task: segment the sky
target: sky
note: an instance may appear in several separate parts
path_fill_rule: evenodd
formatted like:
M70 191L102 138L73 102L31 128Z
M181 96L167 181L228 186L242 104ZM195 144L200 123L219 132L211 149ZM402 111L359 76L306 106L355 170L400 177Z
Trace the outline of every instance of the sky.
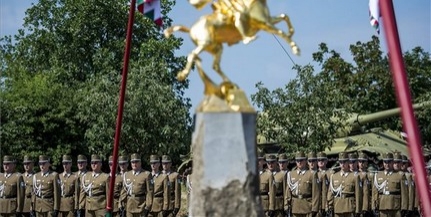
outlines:
M293 64L305 65L310 63L314 65L312 61L312 53L316 52L320 43L326 43L328 47L340 53L342 57L348 61L352 60L349 49L350 45L359 41L368 42L377 32L370 26L368 8L368 0L267 0L268 7L272 16L284 13L289 16L295 29L293 39L301 50L301 56L295 56L286 42L280 38L276 38L271 34L262 31L258 32L256 40L246 45L241 43L231 46L224 46L221 64L222 69L232 81L245 91L248 96L256 92L255 84L262 81L264 86L271 90L282 87L292 79L296 77L296 72L292 70ZM430 52L431 43L430 0L393 0L401 45L403 51L408 51L417 46L422 47L425 51ZM0 37L15 34L22 26L25 12L35 0L0 0ZM167 16L172 17L174 25L184 25L189 27L198 20L200 16L212 13L209 5L201 10L197 10L185 0L178 0ZM203 98L203 84L195 70L190 73L190 85L185 95L192 100L192 113ZM176 51L176 55L185 56L194 49L194 45L187 34L176 31L175 36L184 38L184 42L180 49ZM201 53L204 69L208 75L217 82L221 81L218 76L211 68L212 57L205 53ZM380 39L383 50L387 52L382 20L380 20L381 28ZM287 31L285 23L275 25L282 30ZM287 55L283 48L289 53Z

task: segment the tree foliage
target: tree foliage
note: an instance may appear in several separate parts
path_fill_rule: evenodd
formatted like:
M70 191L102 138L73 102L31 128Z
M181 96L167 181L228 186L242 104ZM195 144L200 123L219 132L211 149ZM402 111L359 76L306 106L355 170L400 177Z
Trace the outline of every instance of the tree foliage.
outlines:
M268 90L261 82L257 84L258 92L252 96L252 100L262 112L258 120L258 130L268 140L276 141L285 146L287 152L299 149L306 150L322 150L326 147L330 147L337 131L341 127L340 123L350 116L345 115L352 112L366 114L397 107L392 78L390 70L388 56L383 54L378 37L373 36L369 42L358 42L350 46L353 62L350 63L344 59L334 50L330 50L324 42L320 44L317 52L313 53L314 66L319 66L320 70L316 72L312 65L300 66L295 66L294 69L297 73L297 77L289 82L284 88L278 88L272 91ZM414 102L422 102L431 99L431 63L430 54L419 47L417 47L403 54L409 83ZM429 115L431 110L428 106L416 112L420 127L425 143L429 144L431 136L431 125L426 119ZM401 118L396 117L371 124L367 127L382 127L402 131Z
M77 0L41 0L27 10L23 27L16 35L2 38L0 44L0 66L2 71L1 114L2 127L1 134L1 152L14 155L20 159L26 153L34 157L43 153L52 157L56 165L62 154L76 155L80 153L88 155L95 153L108 157L112 152L116 123L119 94L129 7L127 0L97 0L93 1ZM181 40L175 38L165 39L156 25L140 13L136 13L133 33L121 138L120 151L126 154L138 152L146 159L152 154L170 154L176 162L180 153L188 153L191 121L188 111L191 105L188 99L184 97L184 91L188 84L176 82L175 73L184 66L185 57L175 57L174 52L181 44ZM175 2L167 0L163 2L163 13L167 13ZM165 16L164 25L170 25L171 20Z

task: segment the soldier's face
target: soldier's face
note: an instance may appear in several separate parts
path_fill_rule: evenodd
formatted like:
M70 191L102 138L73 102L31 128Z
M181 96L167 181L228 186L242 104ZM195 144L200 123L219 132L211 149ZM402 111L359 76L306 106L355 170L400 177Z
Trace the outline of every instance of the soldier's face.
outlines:
M393 168L393 161L391 160L383 160L383 165L385 170L392 170Z
M351 171L356 171L358 168L358 164L357 160L349 160L349 167Z
M162 163L162 166L163 170L168 171L170 171L172 163Z
M296 164L298 169L304 169L306 164L306 160L304 159L298 159L297 161L296 159Z
M139 170L141 167L141 161L137 160L132 160L131 163L132 169L135 170Z
M318 162L318 167L321 168L326 168L327 163L327 159L319 159Z
M27 172L29 172L33 170L34 164L31 162L25 162L27 163L23 163L24 167L24 170Z
M339 160L340 168L344 171L348 171L349 169L349 165L347 161L348 160Z
M41 171L44 172L48 171L49 169L50 163L48 162L39 162L39 166Z
M84 161L82 162L78 162L77 165L79 170L84 170L86 168L87 164L88 163Z
M110 160L109 165L110 171L114 170L113 169L113 162L111 161ZM117 165L118 165L118 164L117 163Z
M273 171L275 168L276 163L275 165L276 162L274 161L270 161L272 162L267 162L267 166L269 170Z
M91 167L94 172L100 172L101 170L102 162L100 161L92 161L91 163Z
M128 166L128 163L126 162L121 162L123 163L119 163L120 170L122 171L126 171Z
M402 171L403 170L407 170L409 165L407 164L409 163L402 163L401 166Z
M158 162L156 163L151 163L151 169L154 171L158 171L160 166L160 163Z
M394 161L393 165L393 169L397 171L401 170L401 166L402 162L396 161Z
M365 169L369 166L367 164L369 163L365 160L359 160L358 163L358 167L362 170L363 169Z
M308 162L309 168L314 169L318 168L317 167L317 160L315 159L309 159Z
M71 164L72 166L71 162L64 162L62 163L64 171L70 172L71 168Z
M3 168L5 173L11 173L13 172L15 168L15 164L13 163L12 163L6 162L8 163L3 163Z
M283 161L285 162L278 162L278 163L280 170L287 170L287 161Z

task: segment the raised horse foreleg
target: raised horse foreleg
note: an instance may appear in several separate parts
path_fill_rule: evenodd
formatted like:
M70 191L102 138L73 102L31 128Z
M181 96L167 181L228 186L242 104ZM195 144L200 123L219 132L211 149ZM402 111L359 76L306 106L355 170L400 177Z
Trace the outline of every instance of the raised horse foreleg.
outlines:
M296 44L291 38L292 37L294 33L294 29L290 21L290 18L285 14L280 14L280 15L273 17L271 17L270 24L266 23L266 25L261 25L262 29L270 33L275 34L279 36L285 40L290 46L292 50L292 51L295 55L299 55L300 54L300 50L298 46ZM288 27L288 32L287 34L285 33L281 30L275 27L274 25L280 22L285 21Z

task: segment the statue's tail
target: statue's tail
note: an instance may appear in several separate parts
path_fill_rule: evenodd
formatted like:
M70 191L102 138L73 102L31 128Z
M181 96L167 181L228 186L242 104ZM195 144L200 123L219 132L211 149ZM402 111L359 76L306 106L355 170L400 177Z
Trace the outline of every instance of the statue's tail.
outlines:
M184 26L172 26L170 27L165 30L164 29L164 34L166 38L169 38L171 36L173 32L178 31L189 33L190 31L190 29Z

